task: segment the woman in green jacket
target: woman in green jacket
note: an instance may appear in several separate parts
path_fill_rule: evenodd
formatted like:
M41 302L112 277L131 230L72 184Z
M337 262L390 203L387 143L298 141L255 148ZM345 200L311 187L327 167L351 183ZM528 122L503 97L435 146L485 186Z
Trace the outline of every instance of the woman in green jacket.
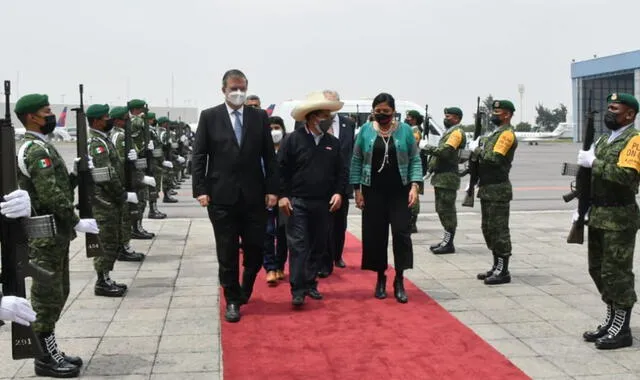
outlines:
M386 298L386 280L388 235L389 225L391 225L393 240L393 251L396 275L394 282L394 295L398 302L404 303L408 301L403 282L403 271L413 267L413 254L410 225L411 215L410 209L418 200L418 189L422 181L422 167L416 143L410 126L395 119L395 99L390 95L382 92L373 101L372 105L374 120L362 126L356 140L350 170L350 183L354 185L355 190L356 206L362 210L362 238L363 244L362 269L375 271L378 275L375 291L375 297L381 299Z

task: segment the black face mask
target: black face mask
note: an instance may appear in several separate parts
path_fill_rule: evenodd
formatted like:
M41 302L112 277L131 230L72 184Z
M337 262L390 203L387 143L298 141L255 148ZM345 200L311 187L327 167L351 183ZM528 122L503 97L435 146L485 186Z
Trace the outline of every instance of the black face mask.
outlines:
M331 127L333 123L333 119L331 117L330 119L326 119L319 122L318 126L320 130L324 133L326 133Z
M490 122L495 125L498 126L499 126L503 123L498 115L494 115L490 118Z
M109 132L113 129L114 125L114 119L107 119L106 122L105 129L104 127L104 132L107 133Z
M156 127L157 123L157 121L155 121L149 124L153 127Z
M611 130L615 131L621 128L622 126L617 120L617 118L618 114L611 111L607 111L604 117L604 122L607 128Z
M48 115L44 117L44 125L40 127L40 130L42 134L47 135L54 131L55 128L57 123L55 115Z
M382 125L386 125L390 123L392 120L393 116L391 115L376 113L374 116L375 120L380 124Z
M454 123L448 119L445 118L443 121L443 126L444 124L445 128L449 128L454 125Z

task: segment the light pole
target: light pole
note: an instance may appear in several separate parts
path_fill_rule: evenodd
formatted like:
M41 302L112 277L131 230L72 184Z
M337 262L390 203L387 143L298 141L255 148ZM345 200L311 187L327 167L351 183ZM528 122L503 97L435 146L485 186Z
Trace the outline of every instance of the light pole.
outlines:
M523 84L519 84L518 87L518 91L520 95L520 123L524 122L523 121L524 116L523 99L524 94L525 90L525 86Z

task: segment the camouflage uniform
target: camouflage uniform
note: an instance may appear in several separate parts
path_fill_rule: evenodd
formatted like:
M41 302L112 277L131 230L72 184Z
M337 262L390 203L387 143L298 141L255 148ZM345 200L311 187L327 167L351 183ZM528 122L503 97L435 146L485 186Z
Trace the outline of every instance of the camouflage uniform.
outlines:
M457 192L460 186L460 179L458 172L459 153L466 145L466 137L463 129L458 125L449 128L441 138L437 147L433 147L427 150L432 157L429 169L433 174L431 180L431 184L435 190L435 207L444 230L452 236L445 235L443 242L447 241L452 241L457 227L457 219L455 203Z
M37 314L36 320L32 325L35 333L53 333L69 294L70 287L69 278L69 251L70 241L76 238L75 226L80 221L74 210L74 189L76 185L76 177L68 173L64 160L54 146L31 133L27 133L18 155L18 164L20 168L18 179L20 187L29 193L34 215L53 214L58 232L53 238L33 239L29 240L30 256L34 263L54 274L53 278L46 285L34 278L31 290L31 302Z
M163 150L164 160L171 161L166 159L167 155L170 159L171 155L171 142L170 133L167 128L163 127L158 127L158 134L161 145ZM163 173L162 192L163 190L165 202L168 197L171 189L172 181L172 176L173 170L170 168L162 167Z
M592 206L589 213L588 246L589 272L604 302L616 308L631 308L637 301L634 285L633 262L636 234L640 224L640 212L635 200L640 180L640 134L632 125L609 144L606 135L601 137L596 143L595 150L596 159L593 164L592 173Z
M512 186L509 180L509 173L518 143L512 125L502 125L484 140L484 145L478 158L479 162L479 184L478 197L481 201L481 228L487 247L491 250L494 257L494 266L491 271L477 276L482 279L488 284L492 284L497 275L503 273L505 278L508 274L508 262L512 250L509 226L510 202L512 198ZM496 276L491 276L490 272Z
M139 116L131 115L131 128L133 143L139 159L143 159L145 152L147 149L147 144L145 144L144 134L145 122L143 118ZM149 199L149 187L140 181L137 193L138 199L138 211L139 219L142 219L147 202ZM139 170L144 178L145 169Z
M411 208L411 227L413 233L417 232L417 224L416 226L418 216L420 212L420 203L418 200ZM419 126L412 126L413 134L417 145L421 139L421 132ZM419 194L424 194L424 184L419 184Z
M126 204L121 214L120 233L119 235L122 247L128 247L131 239L131 226L133 222L130 215L129 209L139 207L135 204ZM123 128L114 127L110 133L111 142L114 146L123 169L127 159L127 154L125 151L125 132ZM140 171L136 171L136 183L140 183L144 174Z

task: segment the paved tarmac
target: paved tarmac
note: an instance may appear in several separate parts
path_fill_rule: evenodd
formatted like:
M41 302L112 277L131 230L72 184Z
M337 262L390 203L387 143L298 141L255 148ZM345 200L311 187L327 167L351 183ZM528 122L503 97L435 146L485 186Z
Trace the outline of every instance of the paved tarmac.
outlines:
M596 350L593 345L582 341L581 332L597 325L603 316L604 308L587 272L586 246L565 244L573 205L565 205L560 198L569 182L558 174L561 161L574 162L578 146L571 143L520 145L514 166L512 180L516 189L511 220L513 247L511 284L489 287L474 278L476 273L489 268L491 259L480 232L479 207L460 211L455 255L433 256L427 248L442 236L429 191L424 198L418 233L413 235L415 266L405 276L534 379L640 379L640 335L636 336L633 347L609 352ZM222 366L220 342L219 291L212 229L204 210L193 202L188 182L178 196L180 203L160 206L171 218L160 221L145 220L144 225L159 236L153 241L134 241L134 248L149 255L143 263L118 263L112 277L129 285L131 289L124 299L97 298L93 294L94 275L91 263L84 255L84 238L77 238L71 245L71 294L57 331L60 344L66 352L81 355L86 363L82 378L88 379L220 379ZM0 379L32 377L32 361L11 361L8 328L0 330ZM350 211L349 231L360 238L360 214L353 206ZM72 163L73 145L60 144L61 151ZM637 334L640 311L636 309L631 323ZM256 298L269 299L269 294L255 294ZM256 374L256 379L263 379L265 374Z

